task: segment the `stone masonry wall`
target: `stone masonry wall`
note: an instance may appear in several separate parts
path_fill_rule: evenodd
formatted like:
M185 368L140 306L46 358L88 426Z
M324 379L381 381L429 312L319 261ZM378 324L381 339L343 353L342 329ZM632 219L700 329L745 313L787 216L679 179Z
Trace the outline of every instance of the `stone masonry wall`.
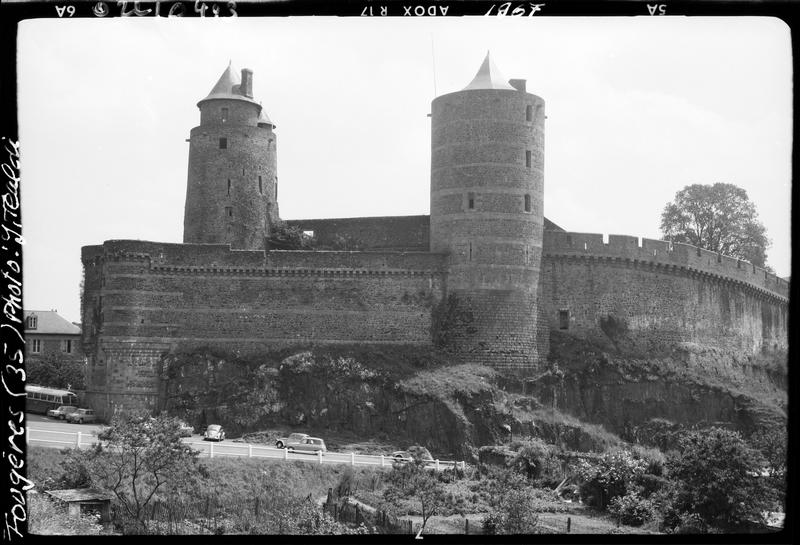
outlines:
M332 246L339 237L356 244L359 249L419 251L425 252L429 250L430 217L426 215L411 216L373 217L325 219L307 219L287 220L288 225L313 231L319 246Z
M222 346L248 352L300 345L351 343L378 344L431 344L431 310L442 297L444 256L427 253L353 252L232 251L225 245L164 244L139 241L107 241L101 246L84 247L83 260L87 278L84 297L85 347L89 349L89 378L86 395L104 415L113 409L112 404L141 405L143 398L151 408L157 395L160 356L178 346Z
M642 350L664 349L679 343L690 343L753 354L766 350L786 349L788 343L787 328L788 314L788 283L747 263L682 244L673 244L671 250L668 242L644 239L640 246L636 237L610 236L608 244L604 244L602 235L574 233L546 233L542 272L543 293L542 303L552 329L567 329L569 333L583 337L605 337L612 341L632 344Z

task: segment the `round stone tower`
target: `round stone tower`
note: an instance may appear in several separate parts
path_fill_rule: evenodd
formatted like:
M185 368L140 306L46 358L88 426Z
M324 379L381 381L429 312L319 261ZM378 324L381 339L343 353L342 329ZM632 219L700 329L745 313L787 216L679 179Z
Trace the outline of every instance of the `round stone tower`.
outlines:
M276 145L275 125L267 117L260 104L253 99L252 84L252 71L243 68L240 75L229 65L209 94L197 104L201 114L200 125L191 129L187 191L184 221L184 243L228 243L235 249L263 249L271 224L279 218L277 202Z
M437 318L438 338L459 354L463 361L510 369L531 370L540 360L537 326L537 297L543 237L543 190L544 100L525 91L525 80L506 80L499 72L488 54L473 81L462 90L437 97L432 104L432 130L430 232L431 251L449 254L448 294Z

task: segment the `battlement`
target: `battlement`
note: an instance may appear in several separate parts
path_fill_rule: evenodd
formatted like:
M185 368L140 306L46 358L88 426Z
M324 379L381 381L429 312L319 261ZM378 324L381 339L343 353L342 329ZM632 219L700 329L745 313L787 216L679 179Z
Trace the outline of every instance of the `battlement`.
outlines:
M543 252L545 256L582 256L602 258L620 259L686 269L692 271L714 275L725 279L742 282L761 290L764 290L788 300L789 292L789 283L773 274L746 261L686 244L622 235L609 235L606 243L602 234L588 233L545 231L544 236Z
M82 260L85 266L90 266L100 259L133 262L146 261L151 270L210 273L253 273L266 274L277 271L297 271L309 274L317 272L324 274L349 272L367 274L440 273L445 271L446 260L445 255L425 252L359 251L305 251L275 250L271 251L235 250L226 244L189 244L167 243L133 240L110 240L101 245L82 247Z

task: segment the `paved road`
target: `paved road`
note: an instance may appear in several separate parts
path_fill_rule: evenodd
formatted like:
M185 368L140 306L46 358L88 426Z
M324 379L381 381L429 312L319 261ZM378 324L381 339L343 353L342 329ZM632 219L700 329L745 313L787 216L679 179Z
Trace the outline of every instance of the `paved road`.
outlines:
M222 456L234 456L306 461L325 464L332 463L386 467L392 467L392 459L388 456L356 454L352 453L328 452L322 455L288 451L258 444L250 444L234 440L227 439L221 442L211 442L203 441L202 435L196 434L191 437L182 438L184 442L190 444L203 455L211 457ZM78 438L77 433L80 432L80 447L85 448L97 441L96 433L104 426L95 424L73 424L38 415L26 414L29 431L27 439L28 444L53 448L64 448L77 446ZM452 467L454 463L441 461L439 465L440 469ZM437 465L431 461L431 467Z

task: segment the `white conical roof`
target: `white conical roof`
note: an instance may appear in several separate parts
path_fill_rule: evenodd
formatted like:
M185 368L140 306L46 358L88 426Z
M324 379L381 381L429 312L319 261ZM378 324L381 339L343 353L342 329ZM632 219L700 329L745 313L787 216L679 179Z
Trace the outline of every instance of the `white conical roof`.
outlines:
M472 81L462 90L489 89L497 89L516 90L508 82L507 78L502 74L492 60L488 51L486 57Z

